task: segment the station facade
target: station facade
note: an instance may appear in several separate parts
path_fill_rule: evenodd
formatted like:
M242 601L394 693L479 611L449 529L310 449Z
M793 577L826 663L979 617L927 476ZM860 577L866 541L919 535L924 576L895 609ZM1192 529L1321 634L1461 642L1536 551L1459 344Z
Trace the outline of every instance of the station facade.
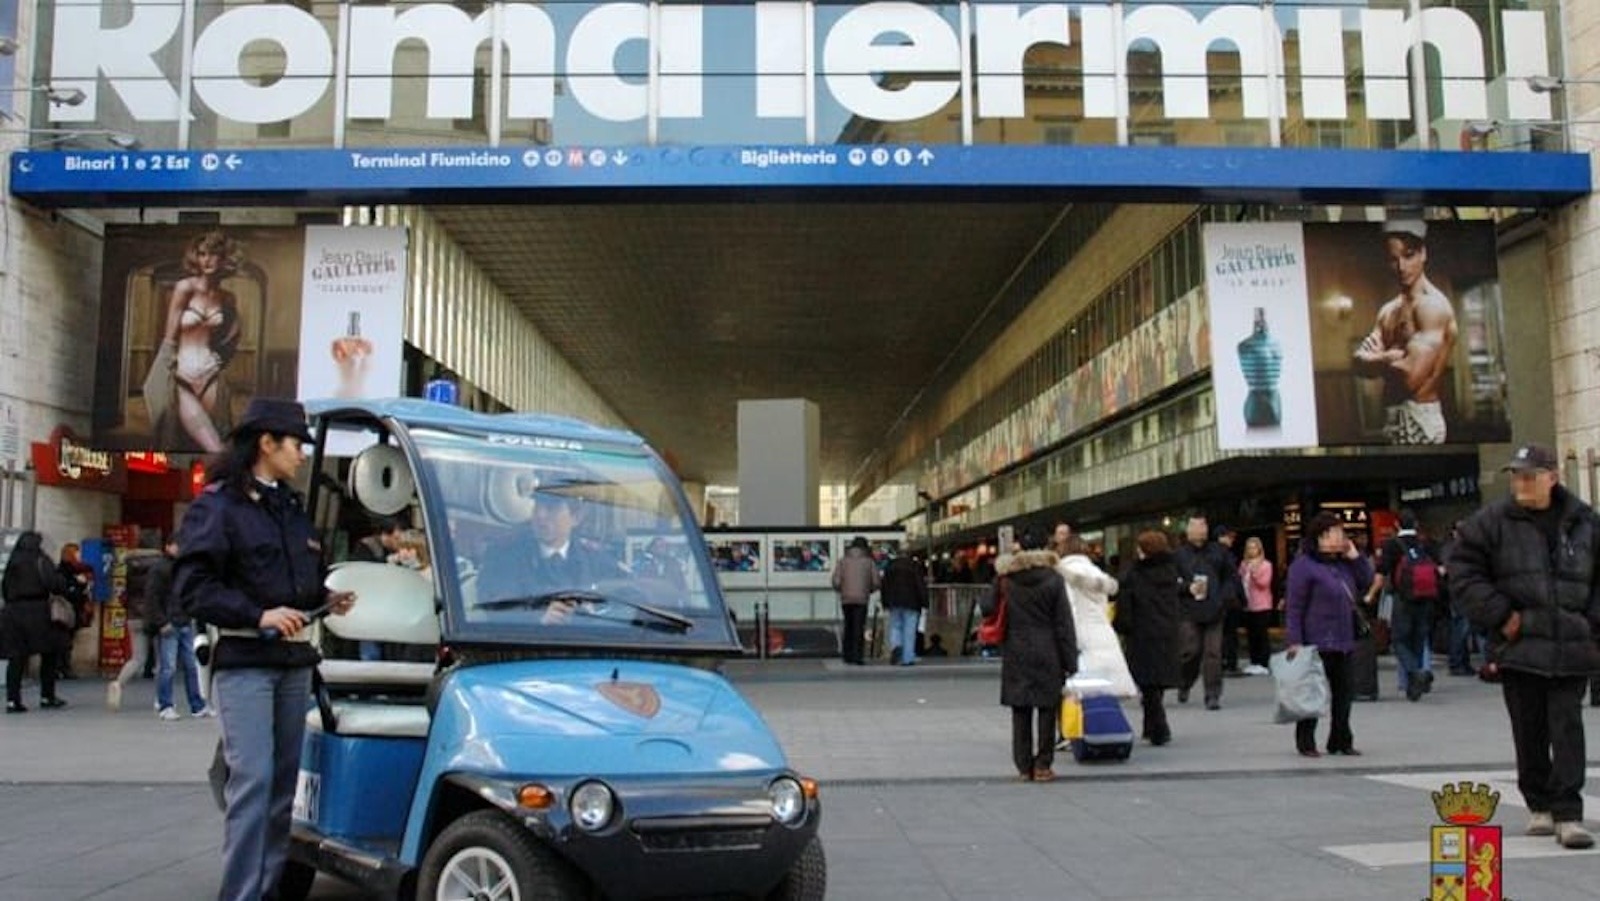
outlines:
M194 440L160 447L135 398L158 350L128 285L170 286L183 272L128 260L143 233L177 245L215 229L298 236L300 260L327 225L405 230L398 390L415 394L442 377L477 409L543 409L626 426L631 418L588 383L428 209L432 203L607 202L633 193L666 203L701 192L885 192L977 202L1039 190L1064 208L994 299L1008 314L967 366L938 373L848 479L850 507L936 547L986 540L1000 524L1080 523L1115 547L1133 529L1196 508L1286 546L1300 517L1323 505L1351 511L1352 522L1405 504L1427 508L1436 528L1481 501L1512 441L1547 441L1574 458L1569 477L1592 488L1588 451L1600 445L1600 231L1590 187L1600 108L1600 9L1573 0L1331 3L1321 6L1175 3L760 3L736 6L647 3L38 3L16 8L10 78L5 246L0 253L0 415L14 468L63 431L94 450L168 453L167 470L94 485L20 477L7 523L38 526L51 546L122 522L169 530L184 500ZM1270 446L1227 434L1220 421L1237 415L1238 329L1218 339L1218 226L1303 236L1302 254L1367 255L1364 294L1300 286L1306 381L1283 415L1315 408L1320 434ZM1326 363L1355 351L1386 297L1383 222L1425 222L1456 310L1443 442L1397 446L1385 437L1383 382ZM284 381L307 333L286 319L243 340L251 377L230 371L236 398ZM294 267L257 278L263 322L284 281L303 282ZM341 310L332 335L356 331ZM107 392L126 408L107 418Z

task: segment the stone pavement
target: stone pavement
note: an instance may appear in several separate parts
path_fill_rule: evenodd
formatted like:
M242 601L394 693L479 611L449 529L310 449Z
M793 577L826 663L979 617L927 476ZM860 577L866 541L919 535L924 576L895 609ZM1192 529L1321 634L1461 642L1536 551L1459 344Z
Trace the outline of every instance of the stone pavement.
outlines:
M1433 817L1428 790L1461 778L1492 782L1503 793L1498 822L1507 829L1506 895L1519 901L1592 898L1597 852L1564 852L1548 840L1521 839L1523 812L1511 782L1511 749L1498 688L1442 675L1433 694L1413 705L1393 694L1393 671L1384 672L1385 700L1356 706L1353 727L1365 757L1306 760L1293 754L1289 727L1271 724L1271 687L1268 678L1229 679L1222 711L1207 712L1197 703L1171 706L1175 743L1160 750L1141 745L1128 763L1085 767L1059 759L1055 785L1009 782L1009 713L997 705L998 666L975 661L931 662L912 668L846 668L827 660L730 663L728 674L777 731L797 768L822 780L832 898L1058 898L1160 901L1167 899L1418 899L1426 892L1426 840ZM77 681L62 686L73 708L0 718L0 808L13 815L0 817L0 901L66 898L133 899L203 898L215 890L220 820L201 781L217 731L214 721L157 722L150 708L150 683L136 681L120 714L102 709L102 682ZM325 878L315 894L319 899L354 899L358 892ZM1600 803L1600 772L1591 772L1589 813Z

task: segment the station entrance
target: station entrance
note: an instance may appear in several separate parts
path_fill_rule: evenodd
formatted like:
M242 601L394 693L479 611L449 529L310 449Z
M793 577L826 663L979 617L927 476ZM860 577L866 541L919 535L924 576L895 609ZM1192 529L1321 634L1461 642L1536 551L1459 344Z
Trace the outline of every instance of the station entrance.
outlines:
M811 527L822 521L756 522L714 502L715 487L740 483L740 401L802 398L817 408L816 450L795 452L812 483L838 486L838 522L899 528L907 545L934 554L994 544L1000 526L1043 531L1057 518L1083 526L1116 558L1139 523L1164 525L1195 506L1287 549L1300 515L1333 504L1357 517L1410 502L1437 505L1441 522L1478 497L1484 447L1554 433L1549 212L1590 193L1590 158L1570 148L1548 4L1360 10L1205 4L797 4L313 4L139 8L127 18L82 4L42 4L37 57L32 148L11 155L10 194L31 209L68 211L38 231L57 283L33 290L86 296L105 351L94 375L93 441L108 450L199 452L228 413L254 393L314 394L382 345L393 368L369 383L412 394L444 381L476 408L553 410L638 429L689 482L707 525ZM186 371L213 399L163 439L146 395L189 242L218 231L248 277L235 342L197 350ZM1428 277L1453 308L1448 358L1420 391L1359 354L1399 287L1387 243L1409 233L1426 251ZM320 277L386 277L378 287L306 293ZM1259 319L1278 356L1242 358ZM817 583L797 619L831 608L830 588ZM356 230L387 231L386 246L346 246ZM1396 414L1415 440L1394 441Z

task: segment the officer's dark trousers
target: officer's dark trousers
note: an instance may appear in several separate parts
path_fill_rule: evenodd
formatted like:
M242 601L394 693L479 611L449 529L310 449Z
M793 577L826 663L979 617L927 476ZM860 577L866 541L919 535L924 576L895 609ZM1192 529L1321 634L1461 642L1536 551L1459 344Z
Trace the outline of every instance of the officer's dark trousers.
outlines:
M863 662L864 644L864 634L867 606L864 602L859 604L841 604L843 615L843 631L841 637L841 658L844 662L858 664Z
M1511 670L1502 670L1502 689L1510 719L1517 760L1518 786L1530 811L1550 813L1556 822L1581 820L1583 816L1582 790L1585 779L1586 755L1582 703L1589 681L1583 677L1547 677Z

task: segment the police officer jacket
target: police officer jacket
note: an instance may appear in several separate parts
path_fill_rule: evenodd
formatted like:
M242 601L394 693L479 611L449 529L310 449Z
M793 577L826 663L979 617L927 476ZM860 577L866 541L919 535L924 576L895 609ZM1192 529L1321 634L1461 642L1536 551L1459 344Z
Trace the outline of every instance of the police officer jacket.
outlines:
M223 629L256 629L263 611L281 606L310 610L325 602L321 549L299 495L280 483L275 489L250 479L247 490L219 482L208 486L185 513L180 532L181 554L174 567L174 591L184 611L193 618ZM224 635L213 651L212 664L218 669L253 667L290 667L316 664L320 656L307 642Z
M1595 642L1600 630L1600 516L1559 484L1552 494L1552 502L1560 511L1557 538L1553 546L1529 513L1509 498L1489 505L1463 523L1446 563L1454 599L1474 624L1489 631L1493 652L1503 668L1547 676L1579 676L1600 673L1600 649ZM1520 632L1515 641L1507 642L1500 630L1514 611L1521 613Z

